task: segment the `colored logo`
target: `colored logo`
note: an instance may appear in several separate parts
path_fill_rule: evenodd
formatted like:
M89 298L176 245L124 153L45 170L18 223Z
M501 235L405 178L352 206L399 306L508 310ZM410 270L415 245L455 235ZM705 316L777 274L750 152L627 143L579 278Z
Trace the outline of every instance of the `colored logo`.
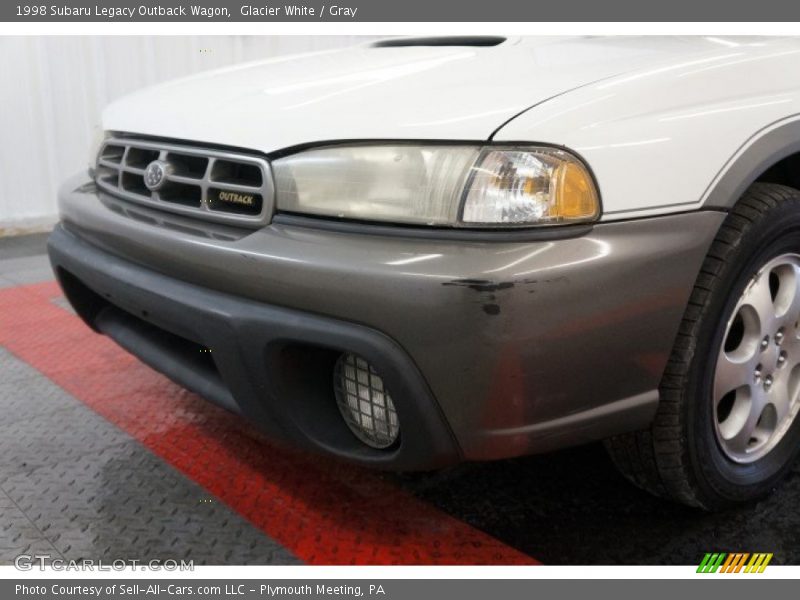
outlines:
M773 557L773 553L706 553L703 559L697 569L696 573L763 573Z

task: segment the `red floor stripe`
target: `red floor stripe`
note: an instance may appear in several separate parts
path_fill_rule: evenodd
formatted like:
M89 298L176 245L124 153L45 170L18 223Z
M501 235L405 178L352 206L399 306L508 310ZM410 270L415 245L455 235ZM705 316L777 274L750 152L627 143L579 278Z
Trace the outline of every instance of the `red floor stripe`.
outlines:
M0 290L0 344L185 474L309 564L537 564L533 559L404 492L381 475L335 461L290 450L265 441L242 420L203 401L142 364L102 336L95 335L75 317L51 301L61 295L55 282Z

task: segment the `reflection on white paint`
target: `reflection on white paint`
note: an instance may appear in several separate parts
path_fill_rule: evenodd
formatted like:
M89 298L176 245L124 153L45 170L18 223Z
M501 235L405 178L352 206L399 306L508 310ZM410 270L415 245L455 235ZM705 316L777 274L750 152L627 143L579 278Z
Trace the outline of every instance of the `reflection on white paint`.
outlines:
M576 150L581 151L605 149L621 148L654 144L670 141L673 138L667 137L657 138L652 139L608 144L593 146L584 146L575 148Z
M789 50L771 54L748 57L737 60L730 61L698 69L695 69L678 75L677 78L681 78L694 75L705 72L724 68L730 66L734 66L749 62L766 60L794 54L800 53L800 50Z
M594 104L602 102L617 95L612 93L581 103L577 104L566 109L551 114L545 118L531 123L531 126L537 126L567 114Z
M368 81L380 81L392 79L399 76L424 71L452 61L474 57L474 52L463 52L448 56L402 63L396 65L373 68L363 68L349 73L326 78L317 78L284 85L267 88L263 90L265 94L276 95L317 88L335 86L350 83Z
M705 40L715 43L728 47L740 47L741 43L731 40L727 40L722 38L711 36L705 36Z
M784 97L783 99L757 103L699 111L692 113L660 118L659 121L666 122L707 116L715 114L732 112L764 107L766 106L790 103L796 100L792 97Z
M269 95L277 95L318 88L338 88L329 92L300 103L283 107L283 110L289 110L320 102L329 98L349 93L367 87L387 81L417 74L424 71L436 68L444 64L473 57L475 52L463 52L452 55L373 69L364 69L335 77L315 79L277 87L265 88L262 93Z
M417 122L401 124L402 127L432 126L448 124L472 120L478 118L496 115L505 115L509 113L516 113L527 108L528 103L494 110L448 118L446 119L421 122Z
M627 83L652 76L682 69L696 65L705 64L733 58L744 55L744 53L740 52L716 56L708 58L680 63L646 71L606 83L598 85L595 89L601 90L610 88Z

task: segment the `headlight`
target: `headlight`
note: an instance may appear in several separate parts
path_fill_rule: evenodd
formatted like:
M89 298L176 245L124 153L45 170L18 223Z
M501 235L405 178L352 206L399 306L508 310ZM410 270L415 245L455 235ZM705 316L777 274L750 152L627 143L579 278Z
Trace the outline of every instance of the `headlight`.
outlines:
M557 150L505 150L485 149L475 168L464 195L462 222L466 224L555 224L580 221L590 221L599 216L599 201L595 186L589 173L580 161L566 152Z
M566 151L546 148L451 145L398 145L338 146L314 149L276 160L272 164L275 178L277 207L280 211L360 220L436 226L480 227L550 225L592 221L600 215L599 197L591 175L581 161Z

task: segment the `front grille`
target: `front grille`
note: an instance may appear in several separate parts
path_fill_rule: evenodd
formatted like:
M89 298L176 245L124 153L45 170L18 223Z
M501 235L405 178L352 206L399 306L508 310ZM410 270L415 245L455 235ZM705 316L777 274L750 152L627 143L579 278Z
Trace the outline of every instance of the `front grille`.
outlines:
M255 156L194 146L172 144L125 138L113 138L106 140L99 153L96 166L96 183L102 189L116 196L156 208L215 221L255 227L265 225L272 214L274 190L269 163L264 159Z

